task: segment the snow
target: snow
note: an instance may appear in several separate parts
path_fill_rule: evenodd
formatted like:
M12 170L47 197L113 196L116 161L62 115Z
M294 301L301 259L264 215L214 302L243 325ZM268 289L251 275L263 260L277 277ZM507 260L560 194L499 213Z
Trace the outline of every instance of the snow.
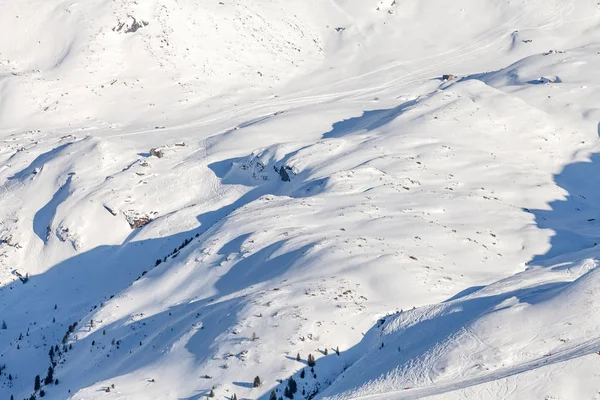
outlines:
M266 399L273 389L281 397L288 378L294 376L299 389L294 398L468 399L597 399L600 338L597 298L600 283L597 269L598 177L600 10L592 0L505 1L501 0L391 0L129 1L20 0L0 3L0 319L6 322L0 341L0 397L30 398L36 374L43 379L53 360L58 384L42 385L47 399L202 399L213 389L217 398ZM317 358L314 373L306 363L309 353ZM58 346L52 361L49 346ZM257 375L263 384L252 388Z

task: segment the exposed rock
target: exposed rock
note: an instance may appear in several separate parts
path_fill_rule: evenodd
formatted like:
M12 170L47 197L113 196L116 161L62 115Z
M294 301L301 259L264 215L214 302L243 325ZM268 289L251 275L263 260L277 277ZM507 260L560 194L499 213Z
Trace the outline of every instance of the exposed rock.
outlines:
M19 249L23 247L17 242L18 243L13 242L13 239L12 234L4 239L0 239L0 244L5 244L12 247Z
M560 54L564 53L564 51L554 50L556 49L552 49L542 54L545 56L547 56L553 54Z
M253 159L246 160L238 165L237 163L236 165L238 168L249 173L253 179L261 181L266 181L269 179L268 175L265 171L265 165L261 162L255 158L251 158Z
M117 214L117 212L113 210L113 209L106 205L104 205L104 207L108 212L114 216L118 215Z
M151 156L154 156L158 158L162 158L164 155L164 151L160 148L152 148L150 151Z
M82 247L82 242L77 234L72 232L69 228L64 226L61 224L56 230L55 232L58 239L63 242L70 242L75 250L80 250Z
M455 79L455 76L452 74L446 74L442 76L442 80L445 81L451 81Z
M137 212L133 210L127 210L122 212L130 226L131 229L136 229L141 227L151 222L153 219L152 215L157 215L157 212L146 213L142 214Z
M287 165L287 161L281 160L277 160L277 154L278 146L269 148L256 150L251 155L233 163L232 170L239 170L243 171L256 181L267 181L276 179L280 179L285 182L291 181L298 172L293 166Z
M560 83L561 81L559 77L555 76L545 76L538 79L537 83L543 84Z
M148 224L153 220L149 217L145 216L141 216L141 217L134 218L130 220L128 219L129 224L131 228L132 229L136 229Z
M126 33L134 33L141 28L147 26L149 23L143 20L137 21L137 19L130 15L128 15L126 20L118 22L117 26L113 27L113 31L117 32Z
M289 182L291 179L290 174L287 172L289 171L293 173L291 168L287 166L282 166L281 168L277 169L276 165L275 168L274 166L276 172L277 171L279 174L283 182Z

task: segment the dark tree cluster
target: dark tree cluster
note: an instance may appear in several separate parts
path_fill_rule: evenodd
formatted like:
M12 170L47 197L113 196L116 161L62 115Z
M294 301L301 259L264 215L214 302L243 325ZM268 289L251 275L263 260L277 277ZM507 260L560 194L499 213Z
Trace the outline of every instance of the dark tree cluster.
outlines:
M62 344L66 344L66 343L68 340L70 334L73 333L77 325L77 322L75 322L71 325L69 325L68 330L63 337L62 342Z
M54 370L52 366L49 366L46 377L44 380L44 384L47 385L52 384L54 380L53 374L54 372Z
M284 396L290 399L293 399L294 395L297 391L297 384L293 377L289 377L287 385L284 390Z
M175 257L178 253L181 250L189 244L190 244L193 239L199 237L199 233L198 232L195 236L188 239L185 239L183 243L177 248L176 248L167 256L165 256L162 260L158 258L155 262L155 267L159 266L161 263L166 262L168 257Z

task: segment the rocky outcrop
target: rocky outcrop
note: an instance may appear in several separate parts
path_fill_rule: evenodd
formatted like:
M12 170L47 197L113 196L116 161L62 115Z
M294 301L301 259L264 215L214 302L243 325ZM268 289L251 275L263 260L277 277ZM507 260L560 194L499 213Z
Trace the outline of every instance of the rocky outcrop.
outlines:
M149 22L141 20L139 21L131 15L128 15L125 21L119 21L115 27L114 26L112 30L116 32L123 33L133 33L137 32L141 28L148 26Z
M163 149L159 148L152 148L150 151L150 155L158 158L162 158L164 156L164 152Z

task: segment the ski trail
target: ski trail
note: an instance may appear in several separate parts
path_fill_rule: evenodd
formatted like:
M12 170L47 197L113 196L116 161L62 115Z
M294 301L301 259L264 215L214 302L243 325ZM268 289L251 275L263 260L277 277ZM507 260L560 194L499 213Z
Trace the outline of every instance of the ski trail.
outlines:
M449 383L443 383L425 387L420 387L363 396L358 396L353 398L360 399L391 399L414 400L442 394L459 390L478 385L494 381L498 381L508 377L548 366L562 363L571 360L592 355L596 355L600 348L600 337L596 337L580 344L570 349L563 350L548 356L538 358L534 360L518 365L496 370L492 373L455 382Z

